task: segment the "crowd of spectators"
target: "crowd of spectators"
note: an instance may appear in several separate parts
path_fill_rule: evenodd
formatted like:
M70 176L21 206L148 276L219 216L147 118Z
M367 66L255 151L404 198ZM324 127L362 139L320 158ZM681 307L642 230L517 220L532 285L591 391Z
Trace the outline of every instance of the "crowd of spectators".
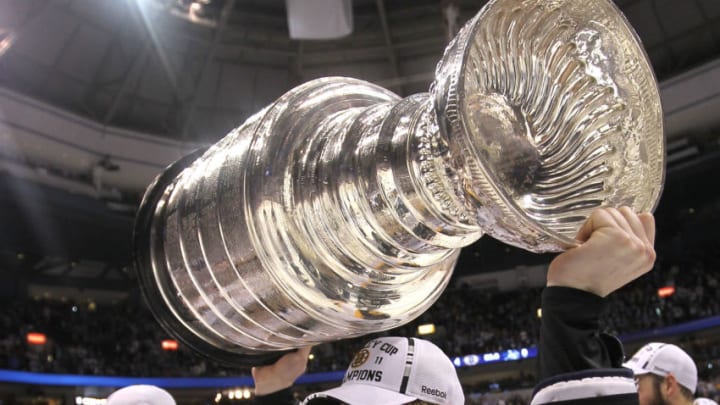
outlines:
M223 366L197 355L181 345L177 351L164 351L160 342L171 337L160 327L141 299L126 300L115 304L42 299L12 300L0 297L0 368L48 373L138 376L217 376L250 374L248 369ZM720 262L720 239L711 237L718 223L718 211L716 207L704 214L686 210L686 218L673 217L659 227L665 234L656 244L658 255L656 269L609 297L609 303L603 322L606 329L621 335L650 330L720 315L720 276L714 271ZM459 284L447 290L432 308L410 324L381 334L415 336L419 324L432 323L436 326L435 334L423 337L435 341L450 357L470 354L479 354L536 346L540 323L538 316L541 288L528 288L506 292L473 289ZM717 398L720 379L720 340L687 337L681 343L697 361L702 382L697 394ZM354 353L370 336L316 346L313 350L314 358L309 364L309 372L343 370ZM485 405L527 403L524 395L506 396L493 395L494 390L527 389L535 383L532 377L518 379L468 387L468 398L473 403ZM44 333L48 339L44 345L31 345L25 340L29 332ZM673 295L662 297L657 293L660 287L674 287Z
M114 305L31 299L21 303L8 301L0 303L5 309L0 315L0 368L45 372L102 375L173 376L226 375L247 371L217 365L198 356L181 346L178 351L164 351L159 343L169 337L141 302L122 302ZM425 337L434 341L450 356L485 353L530 347L536 344L540 322L537 313L540 303L540 288L534 288L502 293L472 289L461 286L448 290L430 310L412 323L385 333L411 336L416 335L418 324L432 323L436 324L436 334ZM611 297L609 308L604 320L608 328L621 334L661 327L720 314L720 277L708 269L714 263L719 263L718 252L703 256L714 262L696 261L672 266L666 271L652 272ZM310 363L310 371L342 370L352 354L367 337L319 345L314 349L315 357ZM49 339L45 345L28 345L25 335L30 332L44 333ZM675 287L675 294L664 298L658 296L657 289L670 284Z
M247 369L221 366L200 356L181 346L178 351L164 351L159 342L170 337L157 323L141 301L106 304L39 299L22 302L0 302L4 310L0 315L0 368L40 372L94 375L161 376L216 376L249 374ZM451 356L473 353L477 354L536 346L540 320L536 314L540 304L540 287L501 293L460 286L448 290L430 310L412 323L382 334L417 336L417 326L424 323L435 323L437 333L423 337L431 339ZM652 272L611 296L604 322L607 328L621 334L653 329L720 314L719 277L712 270L713 263L720 263L718 249L694 256L699 260L666 265L667 259L659 258L658 266L668 266L660 271ZM535 381L531 374L523 378L486 383L466 387L468 403L480 405L524 405L529 403L530 390ZM720 397L720 341L704 339L687 339L683 344L698 362L701 380L697 395L714 398ZM318 346L313 350L315 357L309 364L309 372L343 370L352 355L369 337L363 337ZM44 345L31 345L26 342L26 334L32 332L43 332L49 339ZM663 298L657 294L658 287L675 286L675 294Z

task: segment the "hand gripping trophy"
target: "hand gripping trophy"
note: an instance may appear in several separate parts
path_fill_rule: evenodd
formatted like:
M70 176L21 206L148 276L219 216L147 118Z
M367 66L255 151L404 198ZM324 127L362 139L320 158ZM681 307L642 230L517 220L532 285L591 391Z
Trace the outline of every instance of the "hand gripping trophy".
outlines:
M371 83L339 76L313 80L289 91L204 152L190 155L170 166L148 189L138 215L134 237L136 260L142 289L156 317L177 339L209 357L235 364L258 364L273 359L283 350L390 329L413 320L433 304L446 287L461 249L487 234L506 243L536 252L557 251L574 245L574 235L592 210L598 207L628 205L641 212L655 208L664 180L664 142L658 88L648 60L632 28L610 0L493 0L468 23L446 49L429 92L402 98Z

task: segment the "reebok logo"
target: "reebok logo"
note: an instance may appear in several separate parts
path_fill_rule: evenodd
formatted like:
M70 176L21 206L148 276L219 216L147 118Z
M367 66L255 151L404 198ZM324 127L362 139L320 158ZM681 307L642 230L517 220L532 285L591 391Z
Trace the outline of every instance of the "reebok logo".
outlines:
M422 393L433 396L445 399L447 398L447 394L446 392L436 388L431 388L424 385L422 385L421 390Z

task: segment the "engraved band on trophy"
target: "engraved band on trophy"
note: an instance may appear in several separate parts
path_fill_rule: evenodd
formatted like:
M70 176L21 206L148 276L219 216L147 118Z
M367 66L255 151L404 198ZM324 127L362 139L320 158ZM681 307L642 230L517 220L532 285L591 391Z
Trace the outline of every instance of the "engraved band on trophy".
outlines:
M294 88L205 151L186 157L163 172L146 192L135 228L136 262L143 292L159 322L182 342L213 358L237 364L270 361L278 351L386 330L411 321L432 305L447 286L460 250L486 233L508 244L536 252L557 251L574 245L573 237L590 212L597 207L628 205L641 212L654 209L664 181L664 142L658 88L646 56L632 28L610 0L499 0L490 2L460 32L445 51L429 93L403 98L368 82L338 77L318 79Z

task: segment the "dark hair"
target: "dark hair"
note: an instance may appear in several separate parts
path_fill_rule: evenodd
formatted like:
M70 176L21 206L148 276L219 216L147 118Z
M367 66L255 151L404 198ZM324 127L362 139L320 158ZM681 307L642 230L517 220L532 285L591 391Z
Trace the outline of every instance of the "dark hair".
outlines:
M677 384L680 389L681 395L686 399L692 402L694 399L694 393L690 391L690 389L681 384ZM652 373L650 374L653 378L655 391L659 393L661 383L666 377L661 376Z

